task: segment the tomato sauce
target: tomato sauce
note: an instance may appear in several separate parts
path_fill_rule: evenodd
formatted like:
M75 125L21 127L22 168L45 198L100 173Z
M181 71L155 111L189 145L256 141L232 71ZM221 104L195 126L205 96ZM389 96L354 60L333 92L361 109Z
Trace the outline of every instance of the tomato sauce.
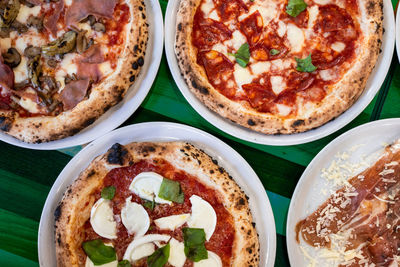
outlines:
M185 213L191 213L191 204L189 198L193 195L197 195L209 202L214 209L217 215L217 223L216 228L210 240L205 242L206 249L214 252L220 256L224 266L230 266L232 255L233 244L235 233L233 218L228 212L221 201L221 197L219 193L198 181L196 177L190 175L183 171L175 169L171 164L166 161L157 159L152 161L142 160L128 167L118 168L111 170L106 176L104 180L104 187L112 185L116 187L116 192L112 202L114 215L119 215L128 197L132 196L132 201L141 204L145 203L142 199L128 189L134 177L142 172L155 172L169 179L179 182L184 196L184 203L180 204L176 203L172 205L164 204L156 204L154 210L145 208L151 220L151 224L150 228L146 234L166 234L171 236L179 241L183 242L182 227L178 228L174 231L156 229L157 228L153 221L158 218ZM118 259L121 260L127 247L134 238L134 236L129 234L120 220L117 224L117 240L111 241L116 249ZM88 219L85 225L85 240L90 240L100 238L93 230ZM192 266L191 260L186 260L185 266ZM96 193L96 199L100 198L100 191ZM142 261L140 266L145 266L145 262ZM110 240L104 239L104 241L110 242Z

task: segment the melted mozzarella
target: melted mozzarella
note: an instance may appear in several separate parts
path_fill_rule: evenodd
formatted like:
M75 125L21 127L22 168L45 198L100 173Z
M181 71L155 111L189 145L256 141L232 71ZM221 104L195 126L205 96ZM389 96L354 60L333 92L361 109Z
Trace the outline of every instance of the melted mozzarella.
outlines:
M292 52L296 53L301 51L304 43L304 34L302 30L295 25L290 23L287 27L287 36L290 44L292 48Z
M319 71L319 74L321 78L325 81L329 81L335 79L337 77L336 74L337 73L333 73L335 72L329 69L326 70L323 70Z
M141 258L145 257L149 255L144 255L146 254L150 251L149 246L141 249L139 249L143 252L133 254L136 249L145 244L146 244L158 241L167 242L172 238L168 235L153 234L149 234L149 235L142 236L138 238L135 238L128 246L123 257L124 260L128 260L132 263L134 261L132 258L132 254L137 260L137 257L141 257Z
M331 47L333 50L339 53L343 51L345 48L346 47L344 43L340 42L336 42L332 44Z
M135 237L142 236L146 233L150 226L150 219L148 215L146 210L140 205L134 202L131 202L132 197L131 196L126 199L125 204L121 211L121 216L122 222L128 231L129 234L135 234Z
M219 256L216 254L210 251L208 251L208 259L205 259L198 262L194 262L194 267L222 267L222 262Z
M314 0L314 3L318 4L323 5L329 4L333 2L332 0Z
M220 21L220 18L216 10L212 11L209 15L209 18L217 21Z
M27 58L26 60L26 57L23 56L22 55L20 64L15 68L13 69L14 73L14 81L17 83L21 82L27 79L28 79Z
M278 23L278 27L277 32L280 37L283 37L285 34L287 30L287 26L284 22L280 21Z
M154 172L142 172L134 178L129 188L129 189L142 198L152 202L154 198L155 202L163 204L172 204L172 202L158 197L159 192L160 188L163 178L164 177Z
M184 252L184 243L182 242L177 241L176 239L172 238L169 243L170 245L170 255L168 259L168 263L175 267L183 267L183 264L184 266L186 260L186 256Z
M104 62L99 64L98 66L101 73L105 76L106 76L112 73L114 70L112 69L110 61L106 61Z
M155 249L154 244L152 243L146 243L136 247L132 252L130 256L130 262L134 262L145 257L149 256L154 253Z
M163 229L171 230L172 231L186 223L189 218L190 218L190 214L181 214L177 215L173 215L165 217L164 217L154 220L154 222L158 228Z
M73 53L69 53L65 55L62 61L60 63L60 70L56 71L58 72L63 71L64 75L69 75L76 74L77 72L77 66L75 63L75 59L76 55Z
M0 38L0 47L2 52L4 52L8 50L11 46L11 38Z
M219 52L225 55L226 56L228 54L227 49L227 47L221 43L218 43L214 45L211 49L212 50Z
M308 8L307 11L308 9L309 18L308 23L308 27L309 29L313 28L314 25L319 13L319 9L318 6L314 5L314 6Z
M259 11L259 12L263 19L263 25L267 25L272 19L274 19L277 13L277 3L274 1L263 0L265 1L255 1L252 6L251 5L249 12L247 13L251 15L251 14L257 11ZM238 19L240 20L244 18L244 14Z
M261 61L253 64L251 64L251 69L254 75L258 75L269 71L271 66L271 63L267 61Z
M30 8L27 6L21 4L20 7L18 14L16 18L17 21L23 24L26 24L29 17L32 16L37 17L39 14L41 10L41 6L40 5Z
M117 238L116 231L117 233L116 223L114 219L113 212L111 205L111 201L106 199L100 198L94 205L91 210L90 222L94 231L99 235L105 238L112 239Z
M239 64L235 64L234 67L234 76L236 83L240 86L244 84L246 84L251 83L251 82L253 79L254 78L247 67L245 68L241 67Z
M271 81L272 89L276 95L279 95L286 87L286 83L281 76L271 76L270 81Z
M204 15L206 15L206 16L210 14L215 7L213 1L214 0L204 0L206 1L202 4L201 9Z
M291 111L291 107L286 105L280 104L276 104L276 106L278 110L279 115L284 116L288 116Z
M224 42L224 45L230 47L234 50L236 51L245 43L247 43L247 38L238 30L237 30L232 33L232 37L231 39Z
M214 232L216 225L217 221L217 217L215 211L211 205L200 197L196 195L193 195L189 198L192 205L191 210L192 211L191 216L188 222L188 226L194 228L202 228L204 229L207 241L209 240Z
M40 111L40 110L37 103L28 98L21 97L18 103L19 105L31 113L39 113Z

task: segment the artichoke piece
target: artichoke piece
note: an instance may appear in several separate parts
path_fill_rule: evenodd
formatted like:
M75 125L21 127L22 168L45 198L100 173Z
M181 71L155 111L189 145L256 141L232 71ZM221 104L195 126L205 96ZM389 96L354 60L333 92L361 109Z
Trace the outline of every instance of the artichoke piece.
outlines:
M88 42L89 44L87 37L85 36L86 32L87 31L80 31L77 36L76 45L76 49L79 54L81 54L85 52L88 48L89 47Z
M0 24L1 27L7 27L14 21L17 16L19 12L20 7L20 3L19 0L9 0L3 5L1 5L0 10L1 21Z
M40 63L40 55L39 55L29 60L28 65L28 75L30 79L33 86L37 88L41 87L40 86L40 83L39 78L42 74L42 67Z
M73 31L69 31L62 36L56 40L52 42L47 45L42 47L42 53L47 56L52 56L65 54L71 51L75 48L76 44L76 41L77 33Z

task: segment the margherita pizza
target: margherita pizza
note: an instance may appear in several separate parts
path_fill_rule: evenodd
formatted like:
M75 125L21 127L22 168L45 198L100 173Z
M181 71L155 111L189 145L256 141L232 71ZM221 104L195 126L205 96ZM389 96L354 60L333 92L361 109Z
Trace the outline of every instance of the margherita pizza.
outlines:
M107 153L95 159L66 192L62 201L55 211L56 228L55 239L58 266L148 266L152 267L165 266L259 266L259 241L248 203L248 198L235 182L232 177L209 156L202 151L187 143L177 142L165 143L133 143L123 146L115 143Z
M122 99L129 87L134 81L144 63L144 57L148 36L148 28L144 2L137 0L58 0L52 1L30 0L5 0L0 2L0 46L1 50L0 63L0 129L8 134L26 142L37 143L59 139L75 134L92 123L101 115Z
M381 47L383 11L383 1L360 0L185 0L181 0L177 17L175 50L181 72L189 88L207 107L224 117L245 127L267 134L287 134L305 131L319 126L333 119L349 108L357 99L364 90L367 80L376 62Z

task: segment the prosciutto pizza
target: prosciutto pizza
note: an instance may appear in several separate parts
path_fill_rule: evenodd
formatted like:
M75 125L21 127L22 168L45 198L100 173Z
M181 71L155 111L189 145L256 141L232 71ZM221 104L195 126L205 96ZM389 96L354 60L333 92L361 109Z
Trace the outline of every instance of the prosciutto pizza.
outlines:
M324 124L338 116L352 105L364 90L368 78L377 60L381 45L383 12L383 2L368 0L181 0L177 16L175 50L182 75L191 91L210 109L239 125L267 134L288 134L306 131Z
M258 237L249 206L247 197L234 180L217 162L201 150L188 143L175 142L165 143L133 143L126 145L115 144L104 154L94 160L67 191L55 212L55 242L58 266L148 266L152 267L163 266L181 267L186 266L259 266L259 244Z
M129 87L133 83L144 63L144 57L148 36L148 26L146 22L146 12L144 2L137 0L56 0L52 1L32 0L5 0L0 2L0 123L0 129L4 132L28 143L37 143L60 139L74 134L93 123L97 118L122 99Z
M400 261L400 156L400 140L386 147L384 153L377 161L364 171L346 181L345 185L332 194L323 204L303 220L296 224L296 238L298 243L309 245L316 248L315 253L307 253L308 257L312 262L321 264L323 259L328 262L322 266L349 266L353 267L360 266L398 266ZM316 256L311 258L310 254Z

